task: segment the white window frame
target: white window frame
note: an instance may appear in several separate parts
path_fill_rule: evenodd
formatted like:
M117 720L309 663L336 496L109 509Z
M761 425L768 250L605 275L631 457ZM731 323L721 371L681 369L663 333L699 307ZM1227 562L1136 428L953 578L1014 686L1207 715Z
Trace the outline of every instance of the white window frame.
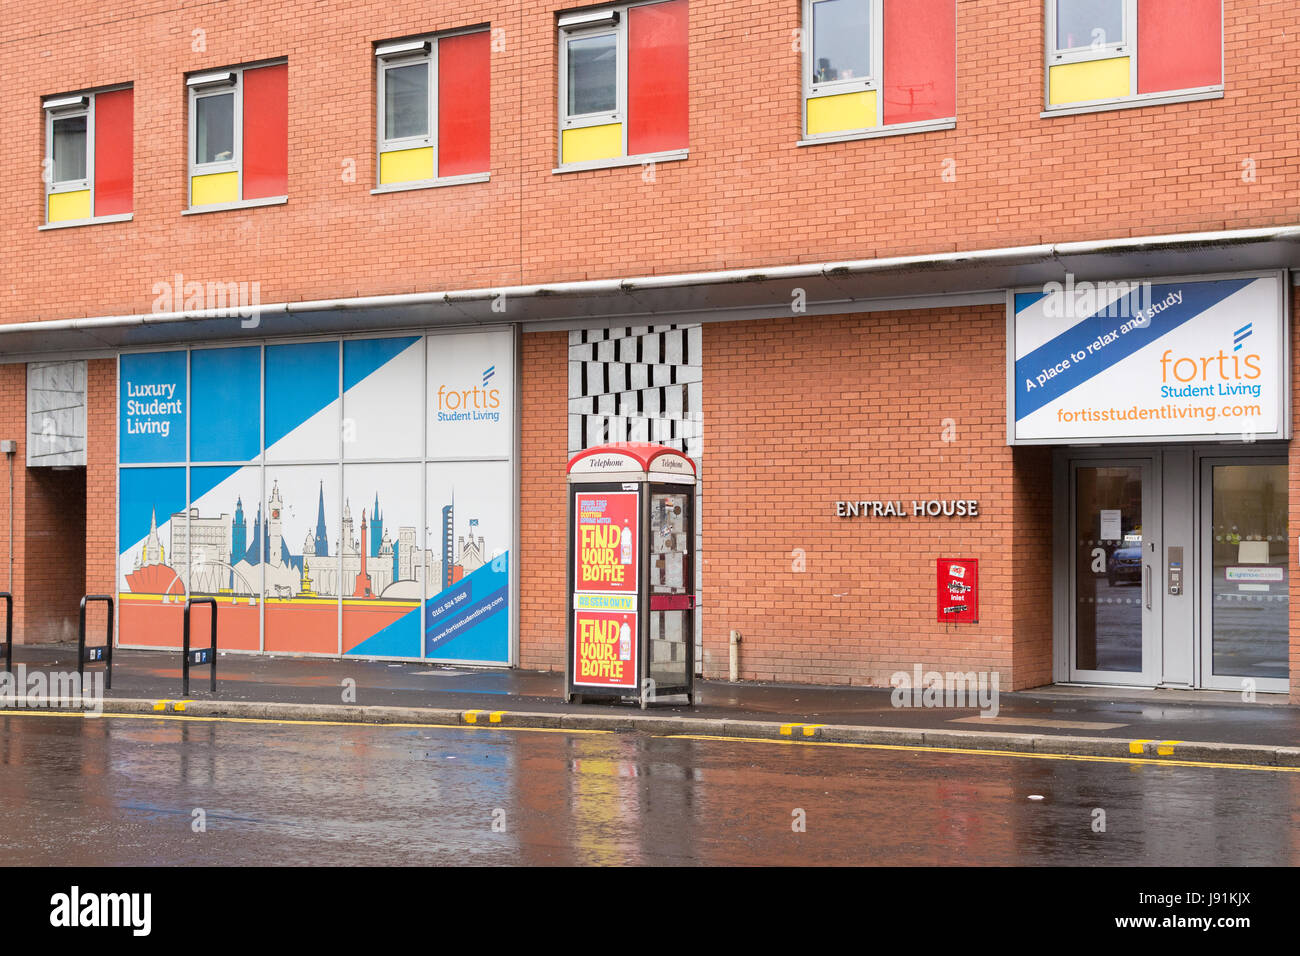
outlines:
M46 173L44 177L45 190L43 220L40 230L48 230L100 223L128 221L132 219L132 212L107 216L95 216L95 105L97 94L132 88L129 84L101 89L46 97L42 101L45 126L45 153ZM86 145L86 175L84 179L56 181L54 161L54 120L80 116L87 116ZM91 217L83 219L49 222L49 197L56 194L89 190ZM85 101L80 105L75 104L78 99Z
M883 122L883 89L881 79L883 63L883 0L860 0L871 5L871 67L869 76L818 82L813 79L816 62L813 12L817 4L835 0L803 0L803 10L805 42L803 70L805 100L821 96L872 90L877 92L878 117L877 126Z
M288 195L247 200L243 198L243 113L244 73L248 70L284 64L288 60L280 59L239 66L199 71L186 76L188 98L187 207L183 214L187 215L286 203ZM206 163L197 163L197 103L201 98L233 93L233 118L232 159ZM227 172L237 172L239 200L195 206L192 195L193 179L199 176ZM208 77L217 77L223 74L231 74L233 82L223 83L216 79L212 84L193 85L193 81Z
M813 24L813 9L815 4L826 0L802 0L801 110L801 137L796 146L806 146L955 128L955 117L887 125L884 121L884 29L883 0L867 0L872 4L871 67L870 76L816 83L813 78L816 59ZM874 126L815 135L809 134L807 122L809 101L819 97L861 91L876 91L876 121Z
M1047 17L1049 60L1052 65L1108 59L1123 56L1130 56L1135 66L1136 58L1137 3L1133 0L1121 0L1125 35L1121 41L1062 50L1057 47L1058 33L1058 11L1060 0L1048 0ZM1136 72L1134 68L1133 75L1135 84Z
M46 157L48 168L46 187L46 215L48 224L48 201L50 195L67 192L90 190L92 214L94 207L94 94L74 94L66 97L50 97L43 106L45 115ZM55 180L54 141L54 124L56 119L74 118L79 116L86 116L85 177L81 179L59 181ZM59 101L82 99L85 105L56 106Z
M238 194L242 199L243 191L242 160L242 127L243 71L241 67L227 70L211 71L187 78L187 85L191 79L215 73L231 74L234 82L217 84L210 86L188 86L189 118L187 205L194 208L192 197L192 180L197 176L233 172L238 173ZM233 96L232 117L232 159L206 163L197 162L197 108L200 100L225 95Z
M1213 85L1182 90L1138 94L1138 0L1123 0L1126 37L1122 42L1062 51L1057 49L1057 10L1059 0L1045 0L1045 20L1043 108L1039 118L1193 101L1223 98L1225 89L1222 73L1224 62L1222 47L1223 39L1223 5L1220 1L1220 82ZM1055 105L1050 104L1050 73L1053 66L1109 59L1128 56L1130 65L1129 85L1132 92L1129 96Z
M558 57L558 108L557 167L551 172L558 173L687 159L688 148L649 154L628 155L627 97L628 93L628 32L629 12L632 8L660 3L666 0L644 0L641 2L627 3L559 14L557 19ZM612 111L583 114L569 114L568 109L568 43L573 39L597 37L603 35L614 35L616 39L616 108ZM563 159L563 133L568 130L607 125L621 123L622 141L622 157L564 164ZM614 15L615 23L585 21L603 15Z
M380 41L374 48L376 75L376 145L374 174L375 188L371 189L371 195L486 181L490 180L490 172L444 177L440 175L440 152L438 136L439 110L439 44L442 39L489 31L490 25L478 25L449 31L403 39ZM428 71L427 132L425 136L386 138L386 73L391 68L411 65L424 62ZM387 184L380 183L381 160L384 153L417 148L433 148L433 179ZM386 48L404 48L385 53Z

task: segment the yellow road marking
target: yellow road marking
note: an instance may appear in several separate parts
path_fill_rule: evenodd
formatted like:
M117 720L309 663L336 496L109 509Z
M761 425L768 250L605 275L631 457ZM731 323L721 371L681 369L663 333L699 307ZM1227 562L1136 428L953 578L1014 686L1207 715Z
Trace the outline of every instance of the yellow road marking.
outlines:
M180 700L164 699L153 702L153 710L157 712L165 712L169 711L184 712L187 704L193 703L193 700Z
M978 756L984 756L1198 768L1300 773L1300 768L1250 764L1073 754L1032 753L1013 751L805 740L686 734L663 734L654 736L671 739L839 748ZM481 726L471 728L460 724L406 723L208 716L168 713L123 713L68 711L2 710L0 717L28 716L33 717L100 718L232 723L297 726L358 726L406 729L489 729ZM512 727L502 725L493 729L527 732L591 735L610 734L615 731L574 728ZM1171 745L1182 741L1165 741ZM816 728L826 725L807 725ZM805 725L782 725L788 727Z
M93 717L171 721L214 722L224 722L275 725L388 727L406 729L480 729L509 730L513 732L531 732L592 735L599 734L611 734L615 731L593 729L501 726L493 728L478 726L473 728L457 724L376 722L372 721L334 721L303 719L257 718L210 715L139 713L100 713L73 711L0 710L0 718L11 716L54 717Z
M814 735L817 729L826 726L819 724L790 723L781 725L780 729L780 733L785 736L792 736L794 728L802 728L802 734L806 737L810 737Z
M1300 773L1300 767L1288 767L1248 764L1181 760L1171 760L1093 755L1033 753L1025 752L939 747L855 743L849 742L784 740L777 738L758 738L684 734L665 734L660 736L678 739L772 744L784 746L833 747L856 749L903 751L920 754L929 753L941 753L959 755L1009 757L1056 760L1115 763L1133 765L1171 766L1210 769L1229 769Z

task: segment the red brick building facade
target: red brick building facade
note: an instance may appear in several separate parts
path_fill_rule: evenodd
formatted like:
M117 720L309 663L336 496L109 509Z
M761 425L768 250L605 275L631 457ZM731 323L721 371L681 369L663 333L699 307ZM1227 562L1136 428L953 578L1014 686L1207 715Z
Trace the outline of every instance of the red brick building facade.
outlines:
M744 4L677 0L686 29L688 126L686 149L566 164L561 86L567 15L608 9L487 0L440 8L404 0L325 5L287 0L184 9L126 0L105 5L10 3L0 53L7 108L0 115L0 152L12 173L0 185L6 280L0 288L0 437L16 439L9 553L19 641L66 639L79 595L118 589L118 355L138 350L500 325L517 330L515 666L562 669L566 626L564 468L573 443L574 331L701 324L701 671L725 677L730 632L743 634L743 679L884 685L896 670L997 671L1008 689L1072 679L1061 562L1065 452L1008 443L1008 291L1063 280L1154 279L1279 271L1291 296L1300 154L1293 135L1300 14L1291 3L1185 0L1185 19L1222 32L1221 83L1163 96L1141 92L1155 8L1178 15L1178 0L1141 0L1149 13L1123 6L1137 57L1132 90L1062 104L1051 69L1102 61L1065 48L1057 0L926 0L907 15L900 0L882 0L875 29L913 14L954 44L955 113L912 131L869 122L853 135L818 135L806 99L818 92L805 67L817 38L804 0ZM376 88L381 44L481 27L490 33L487 176L385 192L375 139L385 120ZM191 80L231 68L286 62L284 201L208 209L192 206ZM68 227L53 221L42 170L56 97L129 86L133 102L131 216ZM28 462L30 364L84 359L84 462L56 470ZM174 281L257 283L263 311L257 328L158 303L158 284ZM969 521L844 521L835 502L856 499L979 499L980 516ZM935 560L948 555L980 559L980 622L967 626L935 620ZM1187 664L1126 682L1200 686L1213 628L1197 617ZM1300 470L1290 443L1271 443L1268 454L1288 459L1289 525L1300 526ZM1288 571L1289 669L1300 673L1300 595ZM898 89L876 69L875 86L838 88L889 102ZM1277 688L1300 700L1294 675ZM1120 45L1106 62L1135 56Z

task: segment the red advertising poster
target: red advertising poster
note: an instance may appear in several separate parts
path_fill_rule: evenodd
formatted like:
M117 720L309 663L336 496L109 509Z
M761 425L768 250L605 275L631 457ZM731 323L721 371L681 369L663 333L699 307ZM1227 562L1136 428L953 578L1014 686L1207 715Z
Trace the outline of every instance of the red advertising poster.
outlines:
M636 594L638 585L639 534L639 494L635 492L579 492L576 496L574 592L621 593Z
M578 685L636 689L635 661L637 634L637 614L583 610L576 610L573 673L573 684Z
M977 559L953 558L940 558L937 562L937 620L944 623L978 623L978 563Z

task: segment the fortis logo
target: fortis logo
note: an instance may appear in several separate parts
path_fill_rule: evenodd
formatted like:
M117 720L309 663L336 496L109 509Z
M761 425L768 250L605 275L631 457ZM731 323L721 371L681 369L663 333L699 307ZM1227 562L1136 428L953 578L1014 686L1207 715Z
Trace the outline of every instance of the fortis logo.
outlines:
M501 406L501 394L500 389L488 386L496 373L495 366L491 366L483 371L483 385L465 389L449 389L444 385L440 385L437 392L439 410L455 412L466 411L482 411L499 410Z
M1221 348L1216 355L1204 356L1182 356L1174 357L1173 350L1166 350L1160 359L1163 383L1169 383L1172 379L1181 384L1194 383L1224 382L1259 379L1262 375L1261 356L1255 353L1240 355L1235 353L1226 353ZM1237 350L1241 348L1239 340Z

